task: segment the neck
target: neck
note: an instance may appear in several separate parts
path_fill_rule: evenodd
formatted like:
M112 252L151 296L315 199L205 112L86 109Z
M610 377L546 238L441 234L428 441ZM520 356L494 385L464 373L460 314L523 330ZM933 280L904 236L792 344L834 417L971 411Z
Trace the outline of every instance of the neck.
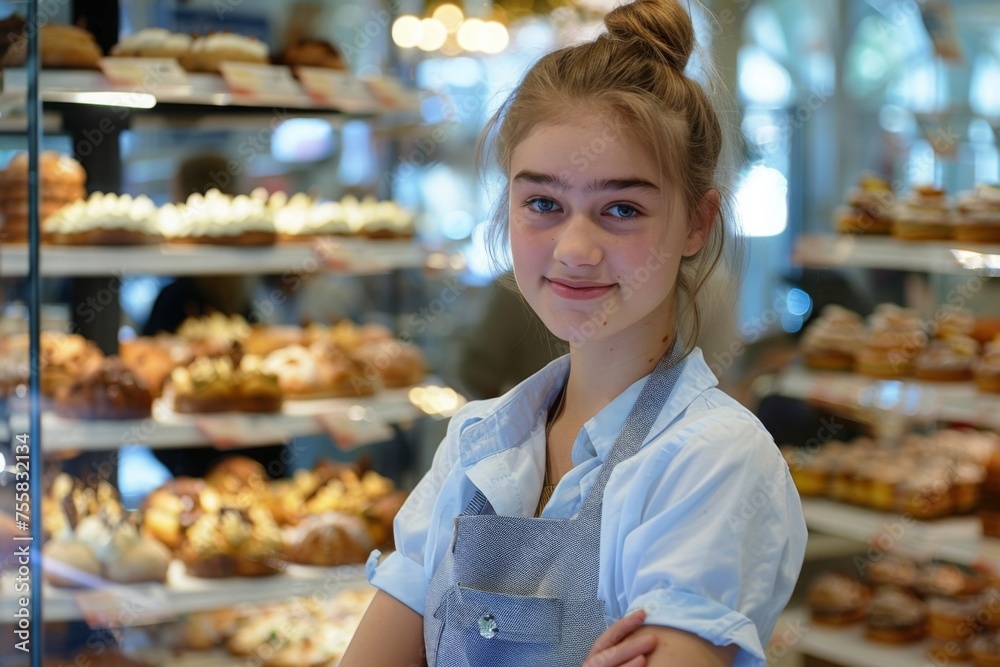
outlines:
M630 386L653 370L663 355L669 351L675 340L674 324L672 319L668 322L649 322L613 339L587 342L571 346L570 353L571 363L567 389L566 414L575 422L584 423L596 414Z

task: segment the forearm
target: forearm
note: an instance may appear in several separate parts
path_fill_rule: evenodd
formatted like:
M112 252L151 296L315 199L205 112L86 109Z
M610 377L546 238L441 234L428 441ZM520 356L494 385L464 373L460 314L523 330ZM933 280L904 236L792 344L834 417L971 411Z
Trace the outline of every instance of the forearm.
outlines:
M736 645L722 647L716 646L698 636L676 629L652 625L647 625L636 631L636 635L651 634L657 637L656 647L647 657L646 667L731 667L739 649Z
M423 637L423 618L401 602L386 593L378 591L354 635L346 653L340 662L338 667L370 667L375 664L381 667L426 667L426 661Z

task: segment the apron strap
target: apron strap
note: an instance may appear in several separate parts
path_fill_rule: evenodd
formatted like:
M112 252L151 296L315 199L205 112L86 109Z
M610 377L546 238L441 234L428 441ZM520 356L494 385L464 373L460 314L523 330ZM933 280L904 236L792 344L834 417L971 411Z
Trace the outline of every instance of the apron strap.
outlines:
M681 357L682 349L679 337L676 337L671 350L662 357L647 380L604 462L579 514L580 519L594 524L599 535L601 510L605 487L613 471L617 464L633 456L641 447L652 426L672 392L687 360Z

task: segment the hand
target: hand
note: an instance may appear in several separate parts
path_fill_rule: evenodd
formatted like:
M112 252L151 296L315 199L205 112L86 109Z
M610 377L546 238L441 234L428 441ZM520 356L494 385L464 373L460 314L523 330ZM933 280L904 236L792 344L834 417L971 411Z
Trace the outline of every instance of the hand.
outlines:
M656 648L657 638L650 634L634 635L635 631L642 627L645 617L645 611L639 610L624 617L613 624L597 638L582 667L643 667L646 663L646 656Z

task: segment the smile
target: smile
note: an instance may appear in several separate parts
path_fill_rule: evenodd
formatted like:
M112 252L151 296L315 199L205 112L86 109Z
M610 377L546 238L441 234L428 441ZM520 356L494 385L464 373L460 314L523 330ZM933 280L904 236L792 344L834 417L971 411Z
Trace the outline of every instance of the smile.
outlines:
M558 296L569 299L578 300L584 300L598 298L603 296L615 288L615 284L608 284L589 281L565 281L546 278L545 280L553 292Z

